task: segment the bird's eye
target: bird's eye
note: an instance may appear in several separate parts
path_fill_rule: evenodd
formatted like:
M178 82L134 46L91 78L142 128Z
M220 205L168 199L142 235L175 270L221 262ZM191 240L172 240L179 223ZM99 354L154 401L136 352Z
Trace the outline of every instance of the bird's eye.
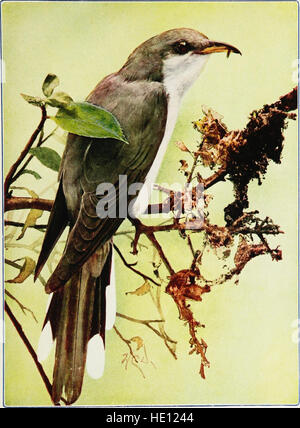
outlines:
M182 41L176 42L174 45L174 51L178 54L182 55L185 54L191 50L191 46L187 41L183 40Z

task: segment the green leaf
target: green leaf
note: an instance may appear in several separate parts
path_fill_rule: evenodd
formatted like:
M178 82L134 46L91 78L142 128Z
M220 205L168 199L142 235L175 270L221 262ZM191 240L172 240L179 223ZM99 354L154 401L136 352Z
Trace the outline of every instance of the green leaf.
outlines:
M24 169L20 174L20 175L27 174L33 175L37 180L41 179L42 178L37 172L32 170Z
M110 138L120 140L128 144L120 125L116 118L108 111L98 106L85 102L77 102L79 103L71 102L68 107L59 109L55 117L51 117L60 127L74 134L89 137L100 138Z
M42 106L45 104L44 100L39 97L36 97L24 94L21 93L21 95L25 100L26 101L30 104L41 107Z
M69 95L63 92L55 92L52 96L52 97L47 99L46 102L48 104L53 107L60 108L66 108L73 100Z
M55 171L58 171L60 166L61 158L58 153L54 150L46 147L38 147L30 149L30 153L34 156L36 156L39 161L45 166Z
M42 86L42 90L45 96L47 97L51 96L55 88L59 85L59 81L58 77L54 74L51 74L51 73L47 75L44 81Z

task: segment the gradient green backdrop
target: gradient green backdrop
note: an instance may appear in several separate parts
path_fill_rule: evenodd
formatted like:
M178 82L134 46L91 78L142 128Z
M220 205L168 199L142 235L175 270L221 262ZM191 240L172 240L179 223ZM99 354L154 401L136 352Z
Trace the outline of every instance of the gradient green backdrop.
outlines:
M222 53L213 55L199 80L185 98L175 130L159 175L159 181L172 183L183 179L178 172L178 160L183 156L174 145L175 140L182 140L187 144L193 145L200 136L192 129L191 121L199 118L202 104L208 105L225 116L225 121L231 129L243 128L250 111L274 100L294 87L297 53L297 2L291 2L193 3L185 2L139 3L93 2L47 2L25 3L3 2L2 7L3 54L5 66L4 101L4 174L30 136L39 119L39 110L25 103L19 94L40 95L41 83L48 72L59 75L62 90L82 101L102 77L119 69L134 48L149 37L171 28L188 27L197 29L214 39L234 44L242 51L243 57L232 55L228 61ZM160 339L142 326L117 318L117 326L125 337L140 336L144 339L149 357L155 364L144 365L145 379L131 364L126 371L121 362L127 347L112 330L107 335L107 359L104 377L97 381L85 376L82 394L76 405L145 404L294 404L298 402L298 346L293 338L297 317L297 122L292 122L285 133L286 142L281 165L271 165L262 186L250 185L250 208L259 210L262 217L268 215L286 232L271 241L273 246L280 245L283 251L283 262L272 262L269 256L260 257L251 262L242 273L239 287L229 283L216 288L199 303L193 305L195 315L207 327L200 332L209 346L207 353L211 366L204 381L199 374L199 357L188 355L188 329L179 321L176 307L167 295L162 296L167 332L178 341L177 357L175 361ZM5 386L5 405L51 405L48 394L28 353L8 319L6 323ZM39 282L33 284L31 277L22 285L8 284L8 290L34 311L39 323L26 316L10 301L11 306L33 345L37 344L48 298ZM125 268L116 256L118 299L118 311L139 318L157 318L149 295L138 297L124 294L142 284L141 279ZM190 262L186 244L173 233L161 238L168 257L175 269L187 268ZM222 183L213 188L212 221L223 223L222 209L232 200L231 184ZM34 160L31 165L44 177L39 182L29 175L19 183L39 192L57 179L55 174ZM16 248L8 248L7 257L13 259L27 255L37 259L37 253L22 248L40 237L40 232L29 230ZM151 273L152 251L144 251L139 257L141 269ZM130 254L129 239L118 237L116 242L130 261L136 261ZM211 255L205 262L207 276L213 277L217 270L216 259ZM64 145L53 139L48 145L61 153ZM53 355L45 364L45 369L51 378ZM6 271L7 278L15 277L17 271L11 268ZM40 196L53 198L54 192L50 190ZM9 217L17 221L22 213L18 212ZM194 237L194 245L201 244L200 238ZM126 230L130 227L126 221L121 229ZM38 222L46 222L47 213Z

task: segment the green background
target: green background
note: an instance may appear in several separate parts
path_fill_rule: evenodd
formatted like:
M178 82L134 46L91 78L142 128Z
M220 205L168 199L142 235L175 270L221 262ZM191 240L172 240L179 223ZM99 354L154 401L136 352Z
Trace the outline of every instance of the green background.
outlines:
M181 182L183 178L178 171L179 159L189 159L175 147L174 142L180 139L193 148L199 136L192 128L191 121L200 118L202 104L208 105L221 114L230 129L244 128L250 111L274 101L294 87L297 60L297 2L192 3L186 2L139 3L71 2L25 3L3 2L2 8L3 55L5 68L4 99L4 173L6 173L39 121L39 110L25 103L19 94L41 95L41 83L48 72L57 73L61 82L60 89L68 93L76 100L82 100L104 76L119 69L134 48L149 37L171 28L186 27L198 29L209 37L235 45L242 51L243 56L231 55L228 61L224 54L212 55L203 73L183 102L179 118L158 178L159 183ZM259 209L261 217L269 215L286 232L269 241L275 247L279 244L283 251L283 262L272 262L268 255L252 260L242 273L238 287L232 282L215 288L193 307L195 317L207 326L200 333L209 347L206 355L212 364L203 381L199 374L200 359L195 355L188 355L189 348L187 327L178 319L177 309L169 296L162 292L162 302L168 335L178 341L176 361L159 338L143 326L118 318L116 324L125 338L143 337L150 363L142 365L145 377L131 364L125 369L121 359L128 349L112 329L107 335L105 375L98 381L86 376L78 405L143 404L292 404L298 403L298 350L296 341L292 340L298 316L297 309L297 123L290 121L281 165L271 165L262 186L250 185L250 209ZM5 345L5 405L51 405L48 395L30 356L12 326L7 319ZM28 313L26 317L11 300L10 305L33 345L37 344L48 298L39 282L33 284L31 277L22 285L8 284L8 290L34 311L38 324ZM137 318L158 318L149 293L141 297L124 294L142 284L142 279L124 267L116 255L118 311ZM190 265L190 253L185 242L172 233L158 236L175 271ZM44 179L37 181L29 175L17 183L36 191L42 197L54 198L54 188L43 191L56 181L56 174L35 161L31 165ZM215 196L210 206L212 222L223 224L223 209L232 199L231 183L220 183L209 192ZM39 248L23 249L42 236L40 232L30 229L16 246L7 248L7 257L12 260L28 255L36 260ZM205 257L205 274L210 278L217 276L221 266L212 252ZM125 236L117 236L115 241L130 262L138 260L130 252L130 241ZM152 249L144 250L139 255L139 268L151 274ZM62 153L64 144L53 138L47 145ZM24 212L9 213L7 218L17 221L24 219ZM53 355L43 366L51 379ZM18 271L8 267L5 277L13 278ZM194 235L194 246L201 246L201 235ZM131 226L125 221L121 230L128 230ZM39 222L45 223L49 214L45 213ZM49 274L46 268L42 274L46 279ZM12 233L12 228L7 228L6 234Z

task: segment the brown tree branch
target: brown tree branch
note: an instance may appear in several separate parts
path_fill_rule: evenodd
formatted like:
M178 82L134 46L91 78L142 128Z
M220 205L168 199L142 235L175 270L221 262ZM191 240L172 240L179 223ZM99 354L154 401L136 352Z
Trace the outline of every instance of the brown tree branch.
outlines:
M227 172L226 168L222 167L219 170L206 179L203 180L204 188L205 189L207 189L211 187L217 183L221 181L225 181L225 178L228 172Z
M15 317L8 305L6 301L4 304L4 309L18 333L20 337L25 345L33 360L37 368L46 388L52 402L52 386L42 366L38 360L37 356L32 346L23 330L21 325ZM61 406L58 404L56 404L57 406ZM54 406L55 404L54 402L53 402Z
M5 201L5 211L17 210L30 209L37 209L45 211L51 211L52 205L53 205L53 201L48 199L37 198L23 197L8 197Z
M30 313L35 321L36 322L38 322L35 316L33 311L29 308L25 306L14 296L7 290L5 290L5 295L7 296L14 301L15 301L23 313L25 315L26 315L26 311Z
M129 218L129 219L135 227L136 229L136 234L134 240L133 251L135 255L137 252L137 248L136 248L138 240L141 234L145 234L152 244L156 249L157 250L159 255L166 267L170 274L174 274L174 271L163 251L161 246L157 240L154 234L154 228L146 226L138 219Z
M44 126L44 124L47 118L47 115L45 106L41 106L40 109L41 107L42 116L40 122L27 143L16 161L11 167L6 177L4 184L4 194L6 198L9 196L9 188L12 182L12 180L19 166L29 152L29 151L36 139L39 134L42 130Z
M24 223L20 222L11 221L9 220L5 220L4 223L5 226L10 226L23 228L24 227ZM39 225L32 225L28 226L28 227L43 231L44 230L47 228L47 224L43 224Z

